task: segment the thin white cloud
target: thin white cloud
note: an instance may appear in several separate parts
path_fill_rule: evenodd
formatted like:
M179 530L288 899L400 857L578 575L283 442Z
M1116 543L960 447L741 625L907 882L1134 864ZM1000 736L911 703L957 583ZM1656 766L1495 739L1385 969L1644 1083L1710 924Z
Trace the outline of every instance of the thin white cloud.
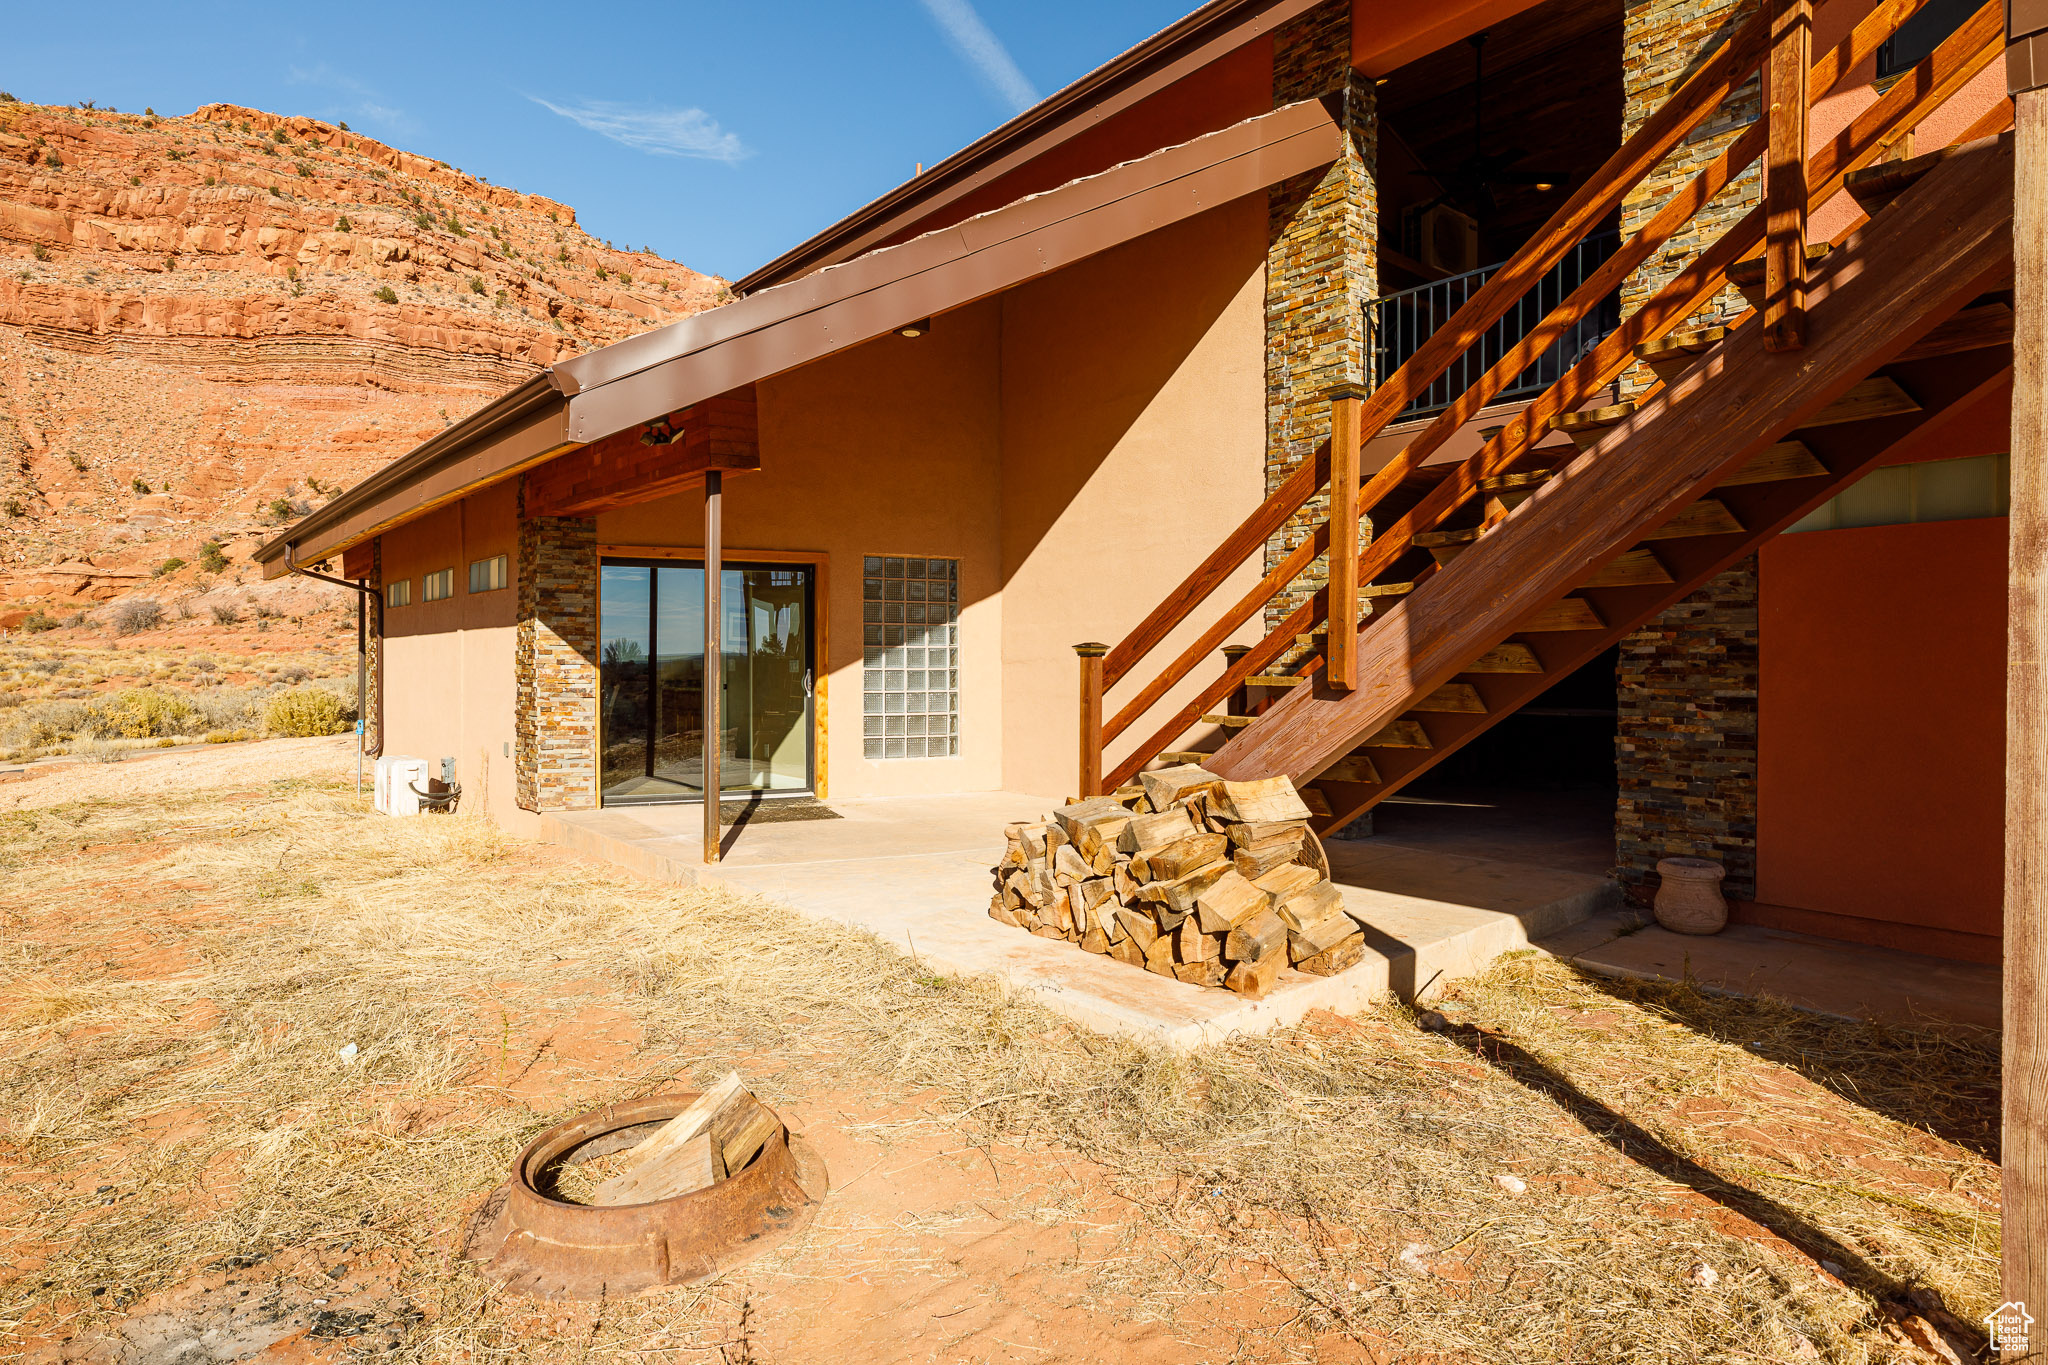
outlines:
M378 126L389 132L408 133L415 131L415 123L404 111L388 103L380 91L355 78L321 64L309 68L294 66L288 68L289 78L296 83L320 87L337 92L346 98L332 110Z
M703 110L697 108L667 109L638 107L606 101L584 101L564 106L534 95L527 98L590 131L634 149L659 155L707 159L734 163L751 154L738 135L725 130Z
M1036 104L1040 97L1031 83L1020 70L1002 43L986 25L968 0L921 0L922 4L962 57L972 65L992 90L1017 112Z

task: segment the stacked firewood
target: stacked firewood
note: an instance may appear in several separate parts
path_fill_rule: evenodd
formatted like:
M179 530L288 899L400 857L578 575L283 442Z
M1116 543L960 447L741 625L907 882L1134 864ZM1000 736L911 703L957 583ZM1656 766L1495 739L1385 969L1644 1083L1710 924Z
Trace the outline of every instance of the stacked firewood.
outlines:
M1255 998L1267 994L1283 967L1329 976L1358 962L1364 939L1328 876L1320 847L1309 827L1310 811L1286 777L1233 783L1192 764L1140 774L1140 781L1109 796L1079 801L1054 811L1045 820L1008 826L1008 850L996 869L991 918L1192 984L1224 987Z

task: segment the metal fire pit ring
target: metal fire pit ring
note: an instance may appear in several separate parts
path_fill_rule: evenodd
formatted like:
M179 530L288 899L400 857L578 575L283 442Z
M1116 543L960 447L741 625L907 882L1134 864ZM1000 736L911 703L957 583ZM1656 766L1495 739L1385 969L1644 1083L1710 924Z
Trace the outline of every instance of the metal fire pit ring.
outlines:
M549 1167L566 1156L585 1160L635 1145L698 1098L695 1092L676 1092L607 1106L543 1131L524 1148L513 1164L511 1178L492 1193L471 1220L464 1253L508 1289L554 1299L597 1299L703 1280L774 1246L805 1223L828 1187L825 1166L814 1150L780 1124L746 1169L697 1192L641 1204L606 1207L570 1203L541 1194L540 1181Z

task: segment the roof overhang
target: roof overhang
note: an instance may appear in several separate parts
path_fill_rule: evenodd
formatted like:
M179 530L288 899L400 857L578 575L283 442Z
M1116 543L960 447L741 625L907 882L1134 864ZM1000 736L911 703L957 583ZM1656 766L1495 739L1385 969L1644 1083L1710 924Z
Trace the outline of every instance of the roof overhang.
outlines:
M743 295L858 256L1031 161L1313 8L1320 0L1214 0L1025 111L1000 127L737 281L734 289Z
M255 557L271 578L285 573L287 546L301 564L317 561L485 485L515 475L562 452L873 339L911 321L956 309L1333 161L1342 149L1338 123L1320 101L1293 104L889 248L885 248L557 365L343 494L258 550Z

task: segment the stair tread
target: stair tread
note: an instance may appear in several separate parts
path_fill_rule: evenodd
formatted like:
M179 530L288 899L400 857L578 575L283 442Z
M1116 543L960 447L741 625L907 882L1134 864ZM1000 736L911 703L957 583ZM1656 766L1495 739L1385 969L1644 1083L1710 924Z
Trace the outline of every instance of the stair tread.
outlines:
M1610 561L1580 586L1588 588L1653 585L1673 582L1673 577L1651 550L1639 547L1624 552Z
M1728 487L1798 478L1824 476L1830 472L1803 442L1793 440L1774 444L1760 453L1735 473L1720 481L1717 487Z
M1448 545L1462 545L1476 541L1483 533L1484 528L1473 527L1451 530L1442 530L1418 533L1413 538L1412 544L1418 548L1426 548Z
M1520 472L1482 478L1478 484L1479 491L1490 492L1536 487L1552 478L1556 472L1553 468Z
M1551 429L1569 433L1596 430L1603 430L1619 424L1634 413L1637 405L1632 399L1621 403L1555 415L1550 420Z
M1245 685L1261 687L1284 687L1289 688L1305 684L1310 681L1306 676L1287 674L1254 674L1245 679Z
M1743 533L1746 529L1721 500L1712 497L1702 499L1686 507L1661 526L1640 536L1642 542L1698 536Z
M1921 410L1919 405L1891 376L1879 373L1860 381L1816 415L1801 424L1801 430L1907 414Z
M1946 159L1960 153L1962 147L1950 146L1916 156L1880 163L1850 172L1844 177L1843 189L1871 216Z
M1257 717L1232 715L1221 713L1204 714L1200 719L1202 723L1216 725L1229 729L1238 729L1248 727Z
M1647 363L1700 355L1727 337L1727 328L1720 324L1707 327L1675 331L1657 341L1643 343L1635 348L1635 357Z
M1493 673L1543 673L1544 669L1528 645L1513 640L1493 647L1459 672L1480 674Z
M1182 764L1191 763L1198 766L1216 755L1212 751L1165 751L1157 755L1156 761L1168 764Z
M1410 705L1410 711L1430 713L1486 714L1488 709L1476 688L1469 683L1446 683Z

